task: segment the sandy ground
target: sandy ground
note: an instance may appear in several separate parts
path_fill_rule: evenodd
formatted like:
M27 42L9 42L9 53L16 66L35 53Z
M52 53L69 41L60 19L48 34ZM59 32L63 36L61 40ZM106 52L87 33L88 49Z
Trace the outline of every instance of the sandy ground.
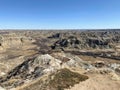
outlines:
M87 80L83 82L79 82L81 83L74 85L76 86L69 88L71 89L64 89L67 90L120 90L120 81L116 81L111 79L108 75L100 75L96 74L98 75L93 75Z

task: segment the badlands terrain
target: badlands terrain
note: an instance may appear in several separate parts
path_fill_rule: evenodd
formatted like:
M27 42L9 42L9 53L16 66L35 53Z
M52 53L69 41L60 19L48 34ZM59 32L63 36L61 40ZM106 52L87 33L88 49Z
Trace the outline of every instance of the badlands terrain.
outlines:
M1 30L0 33L0 90L120 90L120 30L64 30Z

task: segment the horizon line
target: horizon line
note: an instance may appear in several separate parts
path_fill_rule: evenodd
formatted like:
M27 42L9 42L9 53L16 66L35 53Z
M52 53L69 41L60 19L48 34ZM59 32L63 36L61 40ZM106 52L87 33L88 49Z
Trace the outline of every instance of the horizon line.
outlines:
M105 28L101 29L100 27L100 29L98 28L94 29L96 28L90 29L92 28L88 29L28 29L22 28L24 29L0 29L0 31L3 30L42 30L40 31L45 30L120 30L120 28Z

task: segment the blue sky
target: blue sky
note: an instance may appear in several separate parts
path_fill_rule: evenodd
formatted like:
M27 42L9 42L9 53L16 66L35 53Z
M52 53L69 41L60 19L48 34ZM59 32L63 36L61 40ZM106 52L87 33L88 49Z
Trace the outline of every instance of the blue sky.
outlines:
M94 29L114 28L120 28L120 0L0 0L0 29Z

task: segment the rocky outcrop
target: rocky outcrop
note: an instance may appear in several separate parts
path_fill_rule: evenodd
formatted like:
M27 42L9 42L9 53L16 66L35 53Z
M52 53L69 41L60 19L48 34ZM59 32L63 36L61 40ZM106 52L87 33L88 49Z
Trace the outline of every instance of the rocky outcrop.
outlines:
M52 50L53 49L57 48L56 49L60 48L75 49L98 49L96 48L101 49L107 49L114 48L114 45L120 43L120 32L118 31L94 31L96 32L91 31L85 32L87 31L79 32L80 31L72 32L73 31L66 33L61 33L61 35L62 37L56 39L59 39L52 44L54 45L51 45ZM56 37L53 36L52 38L49 38L49 40L52 40L56 38ZM57 35L56 33L55 35Z
M0 85L3 87L7 88L11 88L16 87L24 83L26 83L27 80L32 80L39 77L43 76L45 74L49 73L53 73L60 69L65 68L70 68L74 67L86 69L89 68L93 67L92 66L84 61L83 62L80 58L76 57L69 57L67 61L60 60L53 57L47 54L45 55L40 55L38 56L27 60L15 68L6 75L4 77L0 78ZM15 80L11 83L9 82L14 79Z
M93 39L87 39L87 44L88 42L89 47L95 48L99 47L97 48L110 48L110 44L109 46L110 41L109 40L105 40Z
M36 41L30 37L27 37L22 34L23 35L18 35L20 34L9 32L11 33L4 33L0 34L0 67L1 65L0 70L0 76L4 74L2 73L6 73L20 64L24 61L24 57L25 58L36 53L38 51L35 51L35 49L37 46L32 43Z
M1 51L4 50L5 52L6 49L13 48L18 48L18 49L22 47L23 45L27 43L31 43L35 41L33 39L29 37L25 37L24 35L20 36L22 35L18 35L15 33L10 33L8 34L1 34L0 37L0 47Z
M25 61L21 64L12 70L7 74L4 76L0 78L0 86L1 86L7 89L15 88L24 84L29 83L32 81L42 77L45 75L51 74L54 75L54 73L57 73L57 71L62 69L69 68L69 69L72 68L76 68L85 70L87 73L85 74L90 73L104 74L108 74L112 72L113 73L114 71L114 74L119 67L119 64L117 64L111 65L113 64L108 65L101 61L96 62L92 64L91 64L86 61L84 61L78 57L70 54L63 54L65 53L61 54L55 57L52 57L55 55L52 55L52 56L48 54L35 56ZM61 83L60 85L62 85ZM57 88L56 86L55 88ZM56 82L56 79L55 80Z
M54 35L47 37L50 38L55 38L53 39L58 38L60 38L60 33L55 33L57 34L52 34Z
M73 48L80 48L77 46L81 43L80 42L76 37L72 36L69 37L64 39L61 39L55 42L54 45L51 46L52 49L59 48L63 48L61 47L66 48L64 47L68 48L66 47Z

